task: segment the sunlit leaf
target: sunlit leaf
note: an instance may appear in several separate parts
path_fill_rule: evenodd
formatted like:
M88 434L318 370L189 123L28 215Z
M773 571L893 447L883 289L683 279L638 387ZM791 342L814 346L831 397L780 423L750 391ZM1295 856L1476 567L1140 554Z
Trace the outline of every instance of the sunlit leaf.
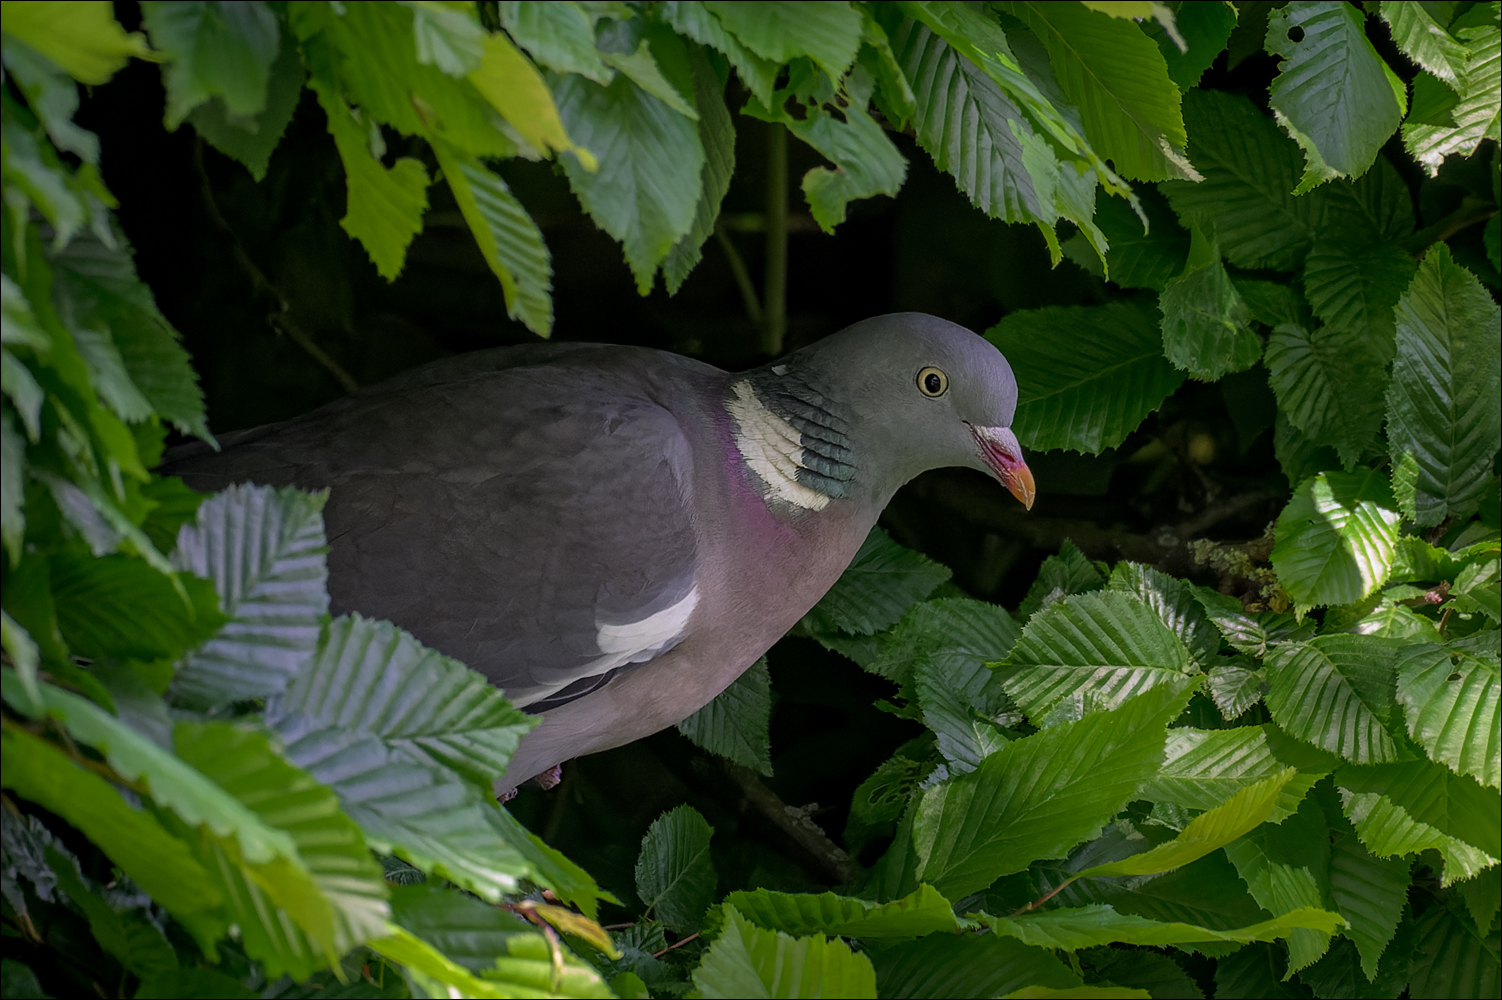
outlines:
M1497 863L1502 853L1502 815L1496 807L1498 797L1470 777L1456 775L1443 766L1424 760L1342 768L1335 776L1346 814L1367 850L1380 857L1392 857L1435 848L1444 860L1442 885L1464 880Z
M1411 736L1427 750L1431 759L1441 762L1458 774L1475 776L1483 785L1502 787L1502 749L1498 726L1499 703L1502 699L1502 679L1496 661L1472 656L1454 656L1451 651L1436 645L1415 645L1404 650L1397 668L1397 701L1404 706L1408 730Z
M1323 635L1307 643L1283 645L1266 658L1269 687L1265 700L1274 720L1291 735L1359 763L1377 763L1396 760L1396 745L1386 728L1393 712L1393 688L1397 648L1394 642L1369 636Z
M1374 591L1386 578L1397 540L1399 517L1385 479L1376 470L1360 469L1352 473L1333 471L1320 474L1302 482L1278 518L1271 560L1281 585L1300 607L1353 603Z
M929 886L923 885L911 895L884 903L876 903L828 892L820 894L791 894L760 889L734 892L725 897L725 905L734 908L749 921L766 930L779 930L796 937L812 934L858 938L908 938L943 931L954 931L958 926L951 903Z

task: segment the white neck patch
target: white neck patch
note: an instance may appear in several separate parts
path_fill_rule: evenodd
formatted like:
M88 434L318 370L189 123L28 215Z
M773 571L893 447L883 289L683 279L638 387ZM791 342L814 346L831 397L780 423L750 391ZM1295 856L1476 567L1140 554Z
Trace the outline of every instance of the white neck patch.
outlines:
M800 433L786 421L769 410L760 402L749 382L742 380L732 386L735 397L727 403L727 410L735 422L737 446L746 462L767 485L769 492L767 499L776 498L808 510L822 510L830 501L830 497L797 482L797 470L804 467Z

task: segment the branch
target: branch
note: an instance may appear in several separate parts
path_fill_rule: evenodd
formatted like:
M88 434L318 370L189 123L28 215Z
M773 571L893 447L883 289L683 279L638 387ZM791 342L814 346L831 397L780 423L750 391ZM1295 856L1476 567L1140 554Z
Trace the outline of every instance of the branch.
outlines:
M748 317L757 328L761 328L763 323L762 312L754 287L743 259L729 237L725 226L717 221L714 232L724 254L744 303Z
M767 152L766 224L767 228L762 339L762 352L771 358L782 355L786 323L786 299L788 234L787 189L788 185L787 130L781 123L768 123Z
M756 773L745 767L724 762L725 768L742 792L747 803L754 806L775 825L791 838L794 842L817 866L819 871L831 882L838 885L852 884L864 876L864 869L833 842L819 826L813 822L806 810L787 805L763 783Z
M347 394L359 389L358 383L342 366L318 345L292 318L289 304L250 257L218 207L213 195L203 161L203 138L197 137L194 148L194 163L198 176L201 201L212 225L218 231L236 263L250 281L256 298L274 303L275 309L268 317L268 322L276 329L288 336L323 368Z

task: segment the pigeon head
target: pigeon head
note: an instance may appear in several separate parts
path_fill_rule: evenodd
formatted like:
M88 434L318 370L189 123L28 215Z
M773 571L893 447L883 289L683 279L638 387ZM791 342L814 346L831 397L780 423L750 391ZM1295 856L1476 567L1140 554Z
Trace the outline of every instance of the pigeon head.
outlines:
M882 504L904 483L925 470L950 466L970 467L993 475L1030 509L1035 493L1033 478L1010 426L1016 409L1017 386L1007 359L990 343L962 326L922 313L897 313L864 320L732 383L731 411L742 429L742 452L776 494L800 506L818 509L830 498L858 496ZM745 441L761 407L787 425L780 438L794 447L758 463L757 441ZM777 435L751 434L763 440Z

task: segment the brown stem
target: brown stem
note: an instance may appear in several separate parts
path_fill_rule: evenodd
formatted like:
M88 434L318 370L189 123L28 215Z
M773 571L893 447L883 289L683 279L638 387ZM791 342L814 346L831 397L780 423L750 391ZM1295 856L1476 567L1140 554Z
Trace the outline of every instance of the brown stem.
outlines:
M653 954L653 958L659 958L670 951L682 946L698 938L702 932L696 932Z
M221 212L213 195L203 160L203 139L198 136L194 148L194 163L198 176L201 201L212 225L221 236L237 265L250 281L256 297L274 304L275 309L268 317L268 322L299 346L347 393L355 392L359 385L342 366L318 345L292 318L289 304L249 255Z
M804 811L787 805L749 768L727 763L725 768L741 790L747 802L755 807L794 842L818 867L828 880L836 884L851 884L864 875L864 869L833 842L821 828L810 819Z
M1040 898L1013 912L1010 916L1016 916L1037 909L1077 879L1071 877Z

